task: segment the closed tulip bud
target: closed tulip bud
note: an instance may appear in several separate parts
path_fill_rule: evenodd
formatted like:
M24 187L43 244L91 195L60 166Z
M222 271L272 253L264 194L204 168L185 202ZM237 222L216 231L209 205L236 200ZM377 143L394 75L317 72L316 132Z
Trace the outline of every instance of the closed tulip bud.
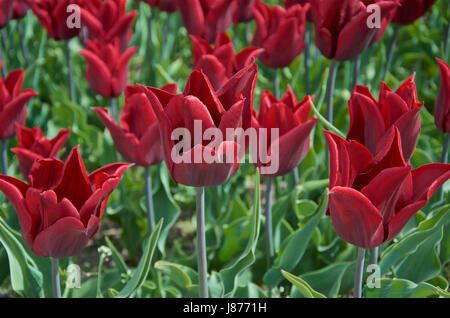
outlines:
M395 23L403 25L408 25L414 23L418 19L422 17L431 7L437 0L413 0L415 1L408 0L399 0L401 5L396 11L393 21Z
M253 117L253 125L258 131L263 128L267 129L267 134L266 145L258 142L258 146L267 149L267 153L278 160L278 170L269 176L278 176L286 174L296 168L307 154L310 148L310 135L317 121L316 117L309 119L311 108L310 100L313 96L307 96L299 103L289 86L286 93L279 101L268 91L263 92L260 102L259 115ZM271 129L278 129L278 139L272 141ZM264 164L258 161L256 166L269 165L274 164L262 157ZM274 143L278 143L278 153L274 153L272 146ZM260 139L262 134L258 133Z
M111 98L120 96L124 91L128 83L128 65L129 61L138 48L134 47L129 48L122 54L120 50L119 39L117 38L111 43L107 44L103 44L100 42L87 40L85 43L86 49L80 50L80 54L85 58L87 66L85 76L86 80L88 81L93 92L106 98Z
M0 77L0 121L2 124L0 130L0 140L4 140L12 137L16 134L17 124L24 125L27 114L27 102L37 94L36 92L30 89L26 89L22 91L22 86L24 74L24 71L22 69L13 71L4 79ZM1 67L1 60L0 62L0 69Z
M83 25L88 29L88 39L98 41L104 44L111 43L117 37L119 40L121 52L125 50L129 43L132 37L132 25L135 19L136 13L133 11L126 14L126 0L107 0L105 1L95 0L87 1L81 10L81 14Z
M284 0L283 4L286 9L290 9L289 8L298 4L303 6L310 3L311 0ZM312 11L313 10L309 9L307 15L307 19L308 21L312 21L313 19L312 15Z
M218 90L221 87L235 74L240 70L252 63L254 60L263 50L255 47L247 47L235 55L234 46L229 36L225 33L222 33L217 36L214 49L206 40L196 36L191 36L193 48L194 65L194 69L201 70L209 79L214 89Z
M439 59L437 59L440 68L441 80L440 89L436 100L435 109L434 113L436 126L444 133L450 133L450 68L446 63Z
M253 13L251 7L255 5L257 0L234 0L233 5L233 22L234 24L251 22L250 21L254 19Z
M11 151L14 152L17 157L19 164L19 168L24 178L28 179L29 174L33 165L36 160L52 158L56 158L60 149L70 136L70 129L63 129L58 132L57 136L52 139L49 139L45 137L40 127L28 128L19 125L17 130L18 148L12 148Z
M286 10L276 4L273 8L259 0L253 8L253 11L256 23L256 30L252 42L253 45L264 49L264 51L259 57L262 63L268 67L275 68L281 68L289 66L294 60L298 56L304 51L304 34L306 22L306 14L309 8L309 3L304 6L297 5L293 6Z
M177 4L183 20L183 22L189 34L192 35L199 36L211 43L215 40L218 34L226 31L232 22L233 16L233 0L178 0Z
M103 167L88 175L85 168L77 147L72 150L66 163L56 159L44 159L36 161L31 170L28 184L11 177L0 175L0 189L12 204L18 216L23 239L32 252L41 257L63 258L79 254L98 230L109 196L122 179L122 175L131 165L118 163Z

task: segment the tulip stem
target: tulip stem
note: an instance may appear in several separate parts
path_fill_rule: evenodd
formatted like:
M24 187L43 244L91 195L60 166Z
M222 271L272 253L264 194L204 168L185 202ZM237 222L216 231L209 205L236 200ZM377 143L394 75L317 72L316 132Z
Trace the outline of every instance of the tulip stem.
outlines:
M387 58L385 68L382 79L385 80L388 72L390 68L390 66L392 62L393 55L397 45L398 40L399 32L400 29L398 25L394 24L394 33L392 37L391 42L388 49L387 54Z
M443 146L443 150L442 155L441 162L445 164L448 163L449 156L450 138L450 133L445 134L445 138ZM440 198L442 202L445 202L444 199L445 194L442 186L439 191L440 191Z
M278 68L275 68L274 71L274 79L273 77L274 85L274 93L276 98L279 99L280 99L280 81Z
M205 192L204 187L196 187L196 211L197 225L196 223L197 231L197 250L198 264L199 286L199 293L201 298L208 298L207 268L206 246L205 227Z
M273 244L273 239L272 216L272 188L273 178L267 176L266 181L266 197L265 220L265 227L266 249L266 254L267 268L270 268L271 266L274 249Z
M0 142L1 151L2 163L2 172L4 175L8 175L8 168L7 149L7 140L4 140Z
M114 97L110 99L110 107L111 115L114 119L115 120L117 121L118 120L117 115L117 101Z
M311 34L309 26L309 24L307 24L305 30L304 39L305 43L304 56L304 61L305 75L304 73L305 79L304 77L305 83L305 88L306 94L310 94L310 74L309 70L310 58L310 50Z
M148 68L149 70L149 76L150 82L152 85L153 81L153 41L152 36L153 30L152 26L153 20L153 14L151 6L150 9L150 15L148 21L148 29L147 50L147 58L149 62Z
M379 248L380 247L375 247L371 249L371 253L370 264L376 264L374 265L378 264Z
M365 249L363 248L358 248L358 253L356 266L354 284L354 298L361 298L362 284L363 276L363 272L365 256Z
M148 233L150 234L154 231L155 225L154 209L152 193L152 177L150 171L150 167L146 167L145 170L145 180L146 202L147 211L148 223Z
M22 26L21 22L18 22L17 26L20 39L21 48L25 62L25 63L27 67L31 64L29 54L29 52L26 41L25 36L24 30Z
M163 28L163 35L161 45L161 59L163 59L165 58L165 54L167 43L167 36L170 32L170 14L168 14L166 19L165 20Z
M71 58L69 43L68 39L65 43L66 58L68 69L68 75L70 94L70 98L72 103L76 103L76 96L74 78L73 66Z
M361 55L359 55L355 58L354 65L354 70L353 77L352 86L350 90L351 91L353 91L354 87L358 84L358 80L360 71L361 59Z
M56 298L61 298L60 275L59 277L59 259L57 258L51 258L52 266L52 277L53 297Z
M251 38L252 34L251 36L250 23L251 22L246 22L245 25L245 47L250 46Z
M8 72L7 68L3 54L2 44L0 42L0 61L1 61L3 66L2 67L2 74L3 78L5 78L6 79Z
M449 44L450 32L450 21L447 25L447 27L444 37L445 35L444 44L444 57L447 57L448 59L449 52L449 48L450 48ZM449 6L450 8L450 3Z
M326 119L331 123L333 123L333 100L335 85L336 77L337 65L337 61L333 59L330 67L326 94L327 104L327 115Z
M297 167L296 166L292 172L293 182L293 187L295 187L299 182L299 175Z

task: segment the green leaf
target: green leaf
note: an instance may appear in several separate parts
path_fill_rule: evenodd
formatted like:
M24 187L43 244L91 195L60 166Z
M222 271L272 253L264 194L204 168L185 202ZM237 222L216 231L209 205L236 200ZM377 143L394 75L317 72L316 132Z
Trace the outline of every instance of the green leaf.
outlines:
M365 288L365 294L367 298L414 298L437 297L441 296L442 297L449 298L450 294L447 292L430 284L424 282L417 284L408 280L402 279L380 279L381 288Z
M195 270L187 266L182 265L171 262L160 260L155 263L155 269L160 271L166 275L178 286L184 289L191 289L193 286L198 284L198 276Z
M128 275L128 272L129 270L125 262L120 254L114 245L108 237L106 235L105 240L108 246L111 250L112 252L112 256L115 263L121 273L124 274Z
M143 245L143 249L144 253L140 261L136 270L131 278L120 292L116 297L119 298L125 298L129 297L139 289L143 284L151 268L151 264L152 258L155 248L157 244L163 222L163 219L161 219L150 236L144 241Z
M43 297L43 277L36 264L31 257L26 251L21 243L15 236L12 230L2 218L0 218L0 241L7 252L9 263L11 282L13 290L23 297Z
M326 298L326 296L316 291L305 281L303 279L283 270L281 270L282 275L297 288L298 291L306 298Z
M323 268L313 272L306 273L301 275L301 278L308 282L315 290L319 291L324 294L328 297L333 298L337 297L340 289L342 280L346 271L350 264L351 263L336 263Z
M219 273L224 285L224 297L232 297L239 284L239 279L241 275L248 267L254 263L255 259L255 252L258 241L260 229L260 215L261 211L260 202L260 175L258 169L255 176L255 184L254 203L251 224L251 233L247 245L240 256L229 265L225 266Z
M322 196L321 201L314 214L309 219L305 225L292 234L284 249L280 251L274 265L264 276L264 282L269 286L276 286L284 279L281 273L281 269L291 272L300 261L310 241L315 229L323 215L324 215L328 204L328 191L326 190Z

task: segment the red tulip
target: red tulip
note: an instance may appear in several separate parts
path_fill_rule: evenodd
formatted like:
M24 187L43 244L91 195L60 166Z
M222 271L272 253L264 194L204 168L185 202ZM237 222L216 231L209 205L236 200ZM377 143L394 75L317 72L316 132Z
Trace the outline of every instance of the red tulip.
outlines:
M106 98L111 98L120 96L126 88L128 81L128 64L130 59L137 49L136 47L131 47L121 54L118 37L112 43L106 44L95 41L85 41L86 49L80 50L80 54L86 59L87 67L85 77L89 83L93 92Z
M132 162L144 167L160 163L163 159L163 152L157 119L151 106L146 96L138 86L128 86L125 92L125 104L120 119L121 128L104 108L94 108L94 109L110 133L119 152L127 161ZM177 85L167 85L160 90L176 95Z
M401 136L403 155L407 162L413 154L418 136L420 132L420 110L424 104L418 102L417 93L413 74L394 93L383 81L381 85L378 101L372 96L368 88L363 86L356 86L349 101L350 126L347 139L357 141L369 149L375 156L377 147L380 141L386 133L392 126L396 126L399 130Z
M0 129L0 140L4 140L10 138L15 135L17 129L16 124L23 125L25 122L27 114L27 102L33 97L37 95L37 93L30 89L25 89L22 93L22 86L24 73L23 69L13 71L4 79L0 77L0 121L2 125ZM1 67L1 60L0 62L0 69Z
M11 18L12 18L14 0L0 0L0 29L6 26Z
M33 12L43 26L54 40L66 40L78 36L80 28L75 27L69 28L67 23L69 18L73 13L72 11L67 12L68 6L73 4L78 5L81 7L83 0L34 0L28 2Z
M178 0L177 4L185 26L189 34L199 36L211 43L215 40L218 34L226 31L232 22L233 16L233 6L232 4L233 0Z
M218 89L224 85L233 75L246 66L250 65L253 61L262 51L262 50L255 47L247 47L235 55L234 46L229 36L225 33L222 33L217 36L214 49L206 40L196 36L191 36L193 46L194 68L195 69L203 71L210 81L214 89Z
M60 149L70 136L70 128L60 130L56 137L52 139L49 139L45 137L40 127L28 128L19 125L17 131L18 143L18 147L10 150L16 154L19 164L20 170L25 179L28 179L29 174L35 161L41 159L56 158Z
M267 129L267 140L266 144L262 145L269 155L277 156L278 162L278 170L268 175L272 176L278 176L286 174L296 168L306 155L310 148L310 134L318 119L314 118L308 120L311 112L310 96L306 96L300 103L289 86L288 90L282 98L278 100L268 91L263 91L260 102L259 115L253 117L253 125L258 131L262 128ZM272 141L271 128L279 129L279 135L278 139ZM273 143L278 143L278 153L273 153ZM267 166L275 164L264 158L263 158ZM262 162L258 162L255 166L263 166ZM262 136L259 132L257 136Z
M442 132L446 133L450 133L450 68L446 63L439 59L437 59L440 67L441 83L439 93L436 100L435 109L435 121L436 125Z
M403 25L408 25L414 23L418 19L424 15L437 0L400 0L401 5L396 11L393 21L395 23Z
M298 4L302 5L303 6L310 3L311 0L284 0L284 6L287 10L288 9ZM312 15L312 11L313 10L309 9L307 15L307 19L308 21L312 21L313 19Z
M327 131L326 136L330 153L330 196L328 212L338 235L344 240L362 248L372 248L390 240L397 235L415 213L425 206L435 191L450 178L450 164L428 164L412 171L410 165L406 164L402 155L400 135L398 130L394 125L385 136L384 142L379 144L376 156L372 156L369 150L355 140L347 141Z
M387 28L392 21L396 13L396 9L389 11L389 14L384 17L381 21L381 27L378 29L373 37L372 42L371 40L370 45L372 45L379 41L385 33L387 29ZM368 6L374 4L378 4L384 1L390 1L388 0L362 0L365 5ZM389 0L394 3L398 4L400 0Z
M89 39L98 41L104 44L111 43L117 36L120 40L121 53L126 49L132 37L132 26L137 12L133 11L126 14L126 0L107 0L103 1L97 0L92 0L87 2L81 10L83 25L87 27Z
M149 6L158 8L160 11L173 12L177 11L177 0L137 0L139 1L146 2Z
M314 17L316 44L320 51L326 58L341 61L353 59L363 52L368 45L372 42L373 38L379 32L377 28L370 29L367 23L369 18L373 13L367 11L366 5L360 0L348 0L344 1L340 0L319 0L311 2L312 10ZM380 17L383 21L398 5L395 1L380 1L378 4L380 8Z
M56 159L44 159L36 161L30 173L30 185L9 176L0 175L0 189L12 204L18 215L23 238L28 247L37 255L43 257L63 258L79 254L99 229L101 219L110 195L120 182L123 174L130 166L129 164L116 163L100 168L88 176L77 147L72 151L65 163Z
M233 140L227 140L225 131L229 128L236 129L251 123L251 104L255 82L257 75L257 68L255 62L236 74L216 93L205 74L195 70L189 78L184 92L178 96L155 88L143 88L146 93L159 121L165 160L166 164L173 179L178 183L194 187L205 186L216 186L222 184L232 177L238 169L241 156L244 152L239 144ZM173 132L179 128L184 128L189 132L191 139L185 140L176 144L172 137ZM222 140L205 141L204 132L211 129L222 134ZM209 161L204 155L221 158L222 162ZM188 159L189 163L172 157L174 153ZM182 144L181 150L177 147ZM210 145L217 142L215 146Z
M233 22L234 24L251 22L250 21L254 19L253 13L251 7L255 5L256 4L256 0L234 0L233 3Z
M27 0L14 0L13 13L12 19L21 19L26 16L27 13L29 9L29 7L27 3Z
M256 30L251 44L266 49L259 58L264 65L273 68L280 68L289 66L296 57L301 54L304 48L304 34L306 22L306 14L309 7L308 3L304 6L296 5L286 10L276 4L273 8L259 0L253 8L256 24Z

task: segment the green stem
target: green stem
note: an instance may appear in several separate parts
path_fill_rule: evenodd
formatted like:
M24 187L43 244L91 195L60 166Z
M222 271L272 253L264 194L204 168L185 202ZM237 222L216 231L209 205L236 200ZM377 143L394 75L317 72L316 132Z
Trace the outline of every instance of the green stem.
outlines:
M7 140L4 140L0 142L1 151L2 163L2 172L4 175L8 175L8 167L7 148Z
M274 85L274 93L276 98L279 99L280 99L281 96L280 91L280 83L279 72L278 68L275 68L273 71L274 75L273 73L274 79L273 77Z
M351 91L353 91L354 87L358 84L358 80L360 71L361 59L361 55L359 55L355 58L354 65L354 70L353 77L352 86L350 90Z
M442 155L441 160L442 163L448 163L449 156L450 138L450 133L447 133L445 136L443 147ZM439 190L440 191L440 195L439 196L442 202L443 201L444 203L444 196L445 194L442 186Z
M197 248L198 264L199 286L199 293L201 298L208 298L207 266L206 247L205 224L205 192L204 187L196 187L196 207L197 229Z
M96 297L98 298L102 298L101 287L102 273L102 269L105 257L101 252L98 268L97 283Z
M147 211L148 225L148 231L149 235L154 231L155 225L154 209L152 193L152 179L150 171L150 167L146 167L145 170L145 180L146 202Z
M379 250L379 246L377 247L375 247L371 249L371 253L370 264L378 264Z
M8 72L6 64L4 57L2 45L0 42L0 61L2 61L2 70L1 68L3 78L5 78L6 79Z
M273 240L272 216L272 188L273 178L267 176L266 181L266 197L265 220L265 232L266 250L266 254L267 268L270 268L272 264L272 258L274 253Z
M69 40L66 40L65 42L66 60L68 68L68 77L70 93L70 98L72 103L76 103L76 95L74 79L74 75L73 66L71 58L69 43Z
M53 297L56 298L61 298L60 275L59 277L59 259L55 258L51 258L52 266L52 277Z
M111 116L117 121L118 121L117 102L118 101L114 98L111 98L110 101L110 106Z
M392 61L393 56L397 45L399 32L400 28L398 25L394 24L394 33L392 37L391 42L388 49L387 54L387 59L386 63L385 68L382 79L385 80L388 72L390 68Z
M310 30L309 23L307 23L305 31L304 39L305 43L304 56L304 61L305 75L304 73L305 79L304 77L305 84L305 88L306 94L310 94L310 74L309 70L310 58L310 50L311 34Z
M354 284L354 298L361 298L362 292L362 288L363 272L365 256L365 249L361 248L358 248L358 253L356 266Z
M152 36L153 30L152 26L153 22L153 14L151 6L150 8L149 6L150 14L148 21L148 28L147 49L147 60L149 61L149 65L148 66L150 83L153 83L153 55L153 41Z
M327 114L326 119L331 123L333 123L333 99L335 86L336 76L337 65L337 61L333 59L331 62L328 81L326 94L327 104Z
M29 52L26 41L25 37L25 33L21 23L20 20L17 25L20 39L21 48L25 63L27 67L31 64L30 59Z

